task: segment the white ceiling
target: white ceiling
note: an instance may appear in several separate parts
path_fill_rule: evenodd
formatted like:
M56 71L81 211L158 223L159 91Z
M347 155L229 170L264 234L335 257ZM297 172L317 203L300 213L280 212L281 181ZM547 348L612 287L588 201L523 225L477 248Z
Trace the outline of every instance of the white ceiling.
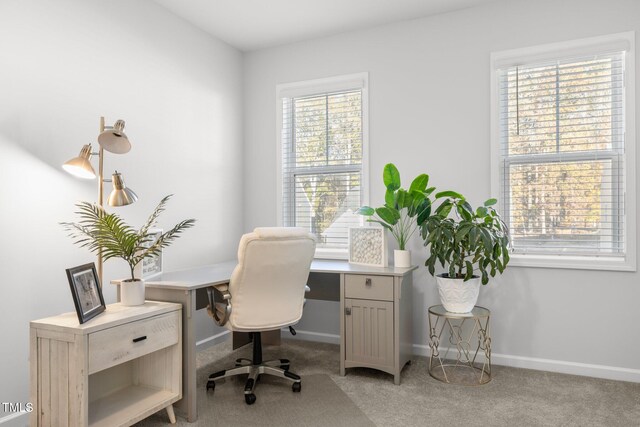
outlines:
M243 51L256 50L349 31L471 7L496 0L154 0L159 4L210 34Z

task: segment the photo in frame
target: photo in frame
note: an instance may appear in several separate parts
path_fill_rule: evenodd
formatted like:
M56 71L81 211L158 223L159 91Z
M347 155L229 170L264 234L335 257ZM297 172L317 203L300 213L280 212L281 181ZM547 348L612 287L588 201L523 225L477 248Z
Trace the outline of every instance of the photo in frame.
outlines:
M158 276L162 274L162 248L158 254L145 257L136 267L134 271L135 277L140 279L145 280ZM146 247L150 247L163 234L163 230L159 228L154 228L149 230L149 234L152 238L143 245Z
M78 318L80 324L84 323L106 310L106 307L101 290L94 262L83 265L67 269L66 271Z
M381 227L351 227L349 230L349 263L381 267L387 267L388 263L386 237L385 229Z

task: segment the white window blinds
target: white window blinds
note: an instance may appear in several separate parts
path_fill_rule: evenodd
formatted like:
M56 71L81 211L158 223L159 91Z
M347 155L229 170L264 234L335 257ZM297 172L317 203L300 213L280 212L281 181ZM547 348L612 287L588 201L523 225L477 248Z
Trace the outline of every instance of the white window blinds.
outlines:
M625 251L625 134L624 51L506 67L498 70L500 166L500 181L503 214L510 228L515 253L530 254L622 257Z
M361 224L361 217L354 212L362 205L363 124L362 88L352 90L344 90L307 96L281 97L282 119L281 136L282 158L282 217L284 226L296 226L306 228L317 237L319 252L346 252L348 244L348 228Z

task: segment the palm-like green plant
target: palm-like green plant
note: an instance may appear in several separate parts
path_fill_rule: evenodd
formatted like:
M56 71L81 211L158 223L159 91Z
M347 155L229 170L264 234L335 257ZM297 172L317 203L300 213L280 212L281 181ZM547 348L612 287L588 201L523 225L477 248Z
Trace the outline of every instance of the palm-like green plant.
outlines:
M148 231L156 225L159 215L165 210L165 206L172 194L163 198L142 227L138 231L126 224L123 219L114 213L108 213L100 206L87 202L80 202L76 205L79 209L76 213L81 218L78 223L68 222L60 223L69 232L69 236L74 239L74 243L86 248L102 257L103 261L113 258L121 258L129 265L132 281L136 279L134 271L136 265L148 256L157 256L162 248L169 246L174 240L178 238L181 232L195 225L195 219L183 220L155 240L155 235Z

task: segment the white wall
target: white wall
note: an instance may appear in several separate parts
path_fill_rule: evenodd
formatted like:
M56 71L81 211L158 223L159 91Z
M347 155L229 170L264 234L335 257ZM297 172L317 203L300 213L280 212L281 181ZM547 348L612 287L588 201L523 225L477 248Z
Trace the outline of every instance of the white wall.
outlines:
M127 133L134 147L127 155L106 154L105 171L110 173L117 168L140 197L137 203L117 211L138 227L165 194L176 194L159 222L166 229L183 218L197 218L197 224L164 252L165 269L179 269L233 258L243 226L236 218L242 203L242 54L197 29L150 1L4 1L0 2L0 261L2 277L0 283L0 402L28 402L28 321L74 310L64 269L95 260L88 251L75 247L57 222L72 220L76 200L97 200L96 181L80 181L65 173L59 165L77 154L82 145L96 140L100 115L105 115L108 125L121 118L127 121ZM124 263L114 259L105 263L105 298L108 304L115 301L114 287L107 282L128 273ZM213 333L213 322L207 321L198 333L199 340Z
M442 189L456 189L477 204L490 196L490 102L489 57L495 51L640 29L640 3L636 0L550 0L546 1L503 1L476 8L250 53L245 56L244 229L276 223L276 84L365 71L369 71L371 203L383 203L382 166L389 161L397 164L405 181L421 172L430 173L433 184ZM493 313L492 323L494 362L640 381L640 336L637 332L640 282L638 273L625 273L512 267L501 278L482 289L479 304L490 308ZM434 281L422 266L414 277L414 318L416 351L426 353L427 333L426 308L438 302ZM324 324L305 320L321 318L314 310L327 310L326 304L309 304L300 328L330 334L339 333L334 322ZM413 262L423 265L426 255L419 242L412 242Z

